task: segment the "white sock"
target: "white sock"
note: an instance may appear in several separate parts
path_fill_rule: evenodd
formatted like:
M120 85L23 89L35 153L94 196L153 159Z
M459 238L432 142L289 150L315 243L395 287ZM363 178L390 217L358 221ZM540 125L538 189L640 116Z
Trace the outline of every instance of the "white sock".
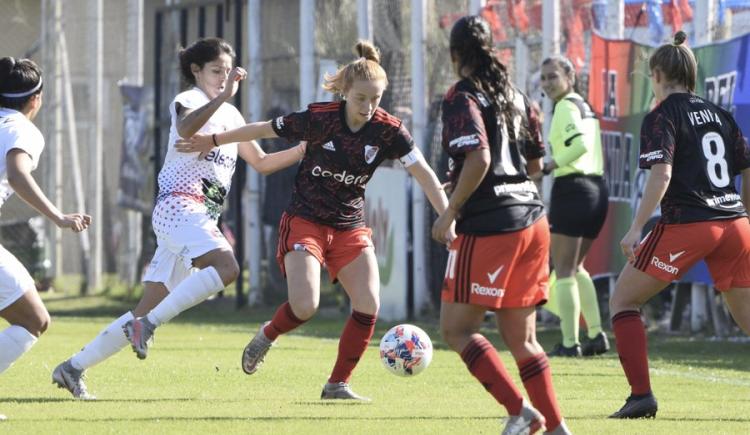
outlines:
M210 266L192 274L186 278L176 287L152 310L148 313L147 318L153 325L158 326L169 321L175 317L180 313L196 305L216 293L224 289L223 281L214 267Z
M121 350L128 345L127 338L123 332L122 327L126 322L135 318L131 312L127 312L109 325L96 337L79 352L71 358L71 364L78 370L85 370L103 361Z
M0 374L8 368L19 358L33 346L36 342L37 338L24 328L16 325L12 325L0 332Z

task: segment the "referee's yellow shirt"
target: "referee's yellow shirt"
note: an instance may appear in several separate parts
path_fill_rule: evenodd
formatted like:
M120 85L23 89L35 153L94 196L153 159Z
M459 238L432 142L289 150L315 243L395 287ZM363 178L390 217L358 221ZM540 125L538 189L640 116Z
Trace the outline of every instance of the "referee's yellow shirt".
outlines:
M571 92L559 100L555 105L548 139L551 146L552 156L558 167L553 171L554 177L559 177L572 174L594 175L603 176L603 162L600 127L599 121L587 103L577 93Z

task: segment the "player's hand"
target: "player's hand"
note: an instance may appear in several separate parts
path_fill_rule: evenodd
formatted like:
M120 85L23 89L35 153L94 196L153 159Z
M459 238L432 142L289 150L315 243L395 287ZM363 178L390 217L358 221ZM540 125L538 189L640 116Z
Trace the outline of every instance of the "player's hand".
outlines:
M65 214L59 217L55 222L56 225L61 228L70 228L72 231L77 233L83 231L88 228L91 223L91 216L81 213L74 213L70 214Z
M642 230L641 228L635 228L631 227L630 229L623 238L620 243L621 248L624 254L630 262L635 261L635 256L634 252L636 248L640 243Z
M453 185L451 181L444 182L441 186L446 195L450 196L450 193L451 195L453 189Z
M225 86L220 96L226 101L233 97L238 90L239 86L239 82L247 77L247 73L246 70L240 67L234 67L230 73L225 84Z
M455 213L453 209L449 208L443 212L433 224L432 229L432 238L439 243L448 245L456 238L455 229Z
M541 171L539 171L529 176L530 180L536 182L542 180L545 174Z
M183 153L188 153L199 152L201 157L208 153L215 147L213 139L211 135L196 134L187 139L178 139L174 146L176 151Z

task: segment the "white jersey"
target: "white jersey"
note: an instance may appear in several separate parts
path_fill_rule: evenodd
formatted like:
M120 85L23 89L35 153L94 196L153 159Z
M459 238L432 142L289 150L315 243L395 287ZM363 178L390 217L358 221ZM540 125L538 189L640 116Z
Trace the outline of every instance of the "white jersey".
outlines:
M202 212L216 220L220 214L223 199L228 194L237 159L237 143L227 144L213 150L202 159L198 159L199 153L179 153L174 148L174 144L180 137L177 131L177 122L176 103L187 109L195 110L210 102L208 96L196 86L193 89L178 94L170 105L171 123L168 152L158 178L159 192L157 203L170 197L174 206L177 201L177 210L183 209L187 212ZM212 134L222 132L239 127L246 123L238 110L230 104L224 103L197 132L203 134Z
M7 177L6 156L13 149L19 149L29 154L32 160L32 169L36 169L41 154L45 146L44 137L37 127L25 116L21 113L15 110L4 108L0 108L0 153L2 153L0 160L0 208L14 192L8 182Z

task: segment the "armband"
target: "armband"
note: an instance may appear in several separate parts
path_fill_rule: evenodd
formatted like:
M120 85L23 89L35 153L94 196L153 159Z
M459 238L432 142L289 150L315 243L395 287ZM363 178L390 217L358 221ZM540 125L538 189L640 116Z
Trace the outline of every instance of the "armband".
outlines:
M419 149L415 147L410 152L403 156L398 159L404 167L407 168L412 165L418 161L423 159L423 155Z

